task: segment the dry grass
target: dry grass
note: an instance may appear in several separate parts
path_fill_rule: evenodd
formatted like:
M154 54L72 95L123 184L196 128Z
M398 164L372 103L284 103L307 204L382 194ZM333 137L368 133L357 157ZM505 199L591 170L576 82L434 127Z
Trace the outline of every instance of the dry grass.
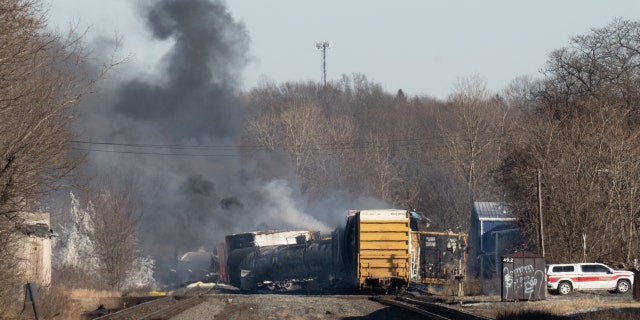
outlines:
M463 281L464 296L474 296L495 294L492 292L485 292L489 288L495 287L493 280L484 281L470 278ZM458 296L459 286L459 281L454 279L449 279L442 285L429 285L425 291L429 294L448 296ZM497 293L501 292L498 286ZM490 291L497 291L493 289Z
M38 286L38 299L34 302L28 302L24 300L24 296L17 301L21 302L12 304L13 308L9 314L4 314L5 318L0 315L0 319L32 319L36 316L33 314L37 311L38 319L71 319L68 311L72 309L72 304L70 296L64 287L55 285L50 287L44 286Z
M70 289L63 285L53 285L48 288L46 287L39 289L40 298L36 303L36 308L39 319L62 319L66 320L71 319L82 319L85 312L96 308L110 299L115 298L119 301L120 291L95 290L87 289ZM22 319L30 319L33 315L33 308L31 303L26 303L22 312Z
M640 304L630 299L620 300L612 300L602 299L598 296L568 299L551 299L547 300L504 303L498 308L494 307L493 310L486 310L483 315L500 320L515 319L582 319L586 320L623 319L635 319L640 318ZM625 312L628 308L630 312Z
M515 315L538 314L543 311L545 315L554 316L561 316L582 311L585 311L594 306L600 305L600 299L597 297L571 300L550 300L532 301L510 302L502 303L503 307L498 310L495 317L497 319L512 319Z
M57 273L52 285L48 287L44 286L38 286L39 299L35 303L35 308L39 319L64 320L79 319L83 319L83 315L86 311L93 310L99 306L111 304L119 302L122 292L114 290L106 290L84 289L83 286L89 287L91 282L84 274L67 272L61 278L59 273ZM12 304L13 309L1 308L4 315L0 315L0 319L34 319L33 302L25 302L23 297L20 298L15 300L20 302Z
M120 308L123 303L122 296L143 296L148 294L148 288L143 288L125 293L118 290L112 290L98 284L92 277L81 271L67 269L63 271L54 271L53 285L49 287L38 287L40 299L35 303L39 319L67 320L86 319L85 313L100 308ZM14 308L10 310L0 303L0 320L9 319L16 319L21 314L23 319L34 319L32 302L23 303L23 298L13 300L20 301L9 306Z
M73 309L73 316L67 319L82 319L83 314L89 311L95 310L101 307L109 309L119 307L123 301L121 300L122 292L115 290L100 290L77 288L69 290L69 294L73 302L72 311Z
M117 290L98 290L82 288L76 288L70 290L70 297L74 299L79 299L89 297L97 298L112 297L120 297L122 294L122 292Z
M67 290L63 286L57 285L52 285L51 287L43 288L40 293L41 299L37 302L38 310L38 317L41 319L69 319L72 308L72 302Z

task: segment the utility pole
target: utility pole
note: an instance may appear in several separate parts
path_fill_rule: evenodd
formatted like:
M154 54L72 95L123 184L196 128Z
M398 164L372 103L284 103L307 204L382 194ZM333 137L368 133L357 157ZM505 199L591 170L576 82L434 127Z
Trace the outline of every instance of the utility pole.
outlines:
M541 182L541 169L538 169L537 174L538 190L538 194L539 216L539 224L540 240L541 254L544 258L545 255L544 242L544 229L543 224L542 203Z
M319 41L315 43L315 45L317 49L321 50L321 63L322 81L324 86L326 86L326 50L331 47L331 45L330 41Z

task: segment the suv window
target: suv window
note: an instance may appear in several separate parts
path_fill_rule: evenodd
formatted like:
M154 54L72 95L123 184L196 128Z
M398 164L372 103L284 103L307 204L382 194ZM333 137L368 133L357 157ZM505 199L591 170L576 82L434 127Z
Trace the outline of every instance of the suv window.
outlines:
M552 272L574 272L574 266L570 265L566 266L554 266L553 265Z
M609 269L601 265L582 265L581 268L583 272L596 273L605 273L609 272Z

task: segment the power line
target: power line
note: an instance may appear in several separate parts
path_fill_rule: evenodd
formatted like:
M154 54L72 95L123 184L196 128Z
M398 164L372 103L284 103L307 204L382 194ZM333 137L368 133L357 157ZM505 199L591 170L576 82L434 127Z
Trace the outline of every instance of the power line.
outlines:
M291 144L282 144L270 146L260 145L194 145L127 143L106 142L79 140L71 140L75 144L85 145L89 147L71 147L75 150L90 152L98 152L124 154L201 157L242 157L240 153L294 149L298 149L302 151L320 151L325 152L338 151L369 150L390 147L395 150L403 150L411 148L418 149L426 148L435 149L443 149L450 146L448 139L454 139L462 137L453 135L436 137L359 141L297 145ZM210 151L215 153L173 152L173 150L194 151ZM100 146L122 148L118 149L93 148ZM239 154L219 153L214 152L235 152ZM165 152L152 150L161 150L170 149Z
M326 150L327 149L359 149L378 146L387 146L391 144L396 146L411 145L424 145L433 144L434 141L443 140L449 137L441 137L417 138L392 139L355 141L307 144L278 144L270 146L262 145L201 145L155 144L133 143L99 142L100 141L71 140L72 143L88 145L94 145L111 146L131 148L168 149L176 149L187 150L191 149L198 150L253 150L268 150L282 148L298 148Z
M147 155L151 155L174 156L199 157L239 157L242 155L220 154L202 154L180 153L169 153L153 152L133 151L111 150L80 148L74 147L70 149L89 152L98 152L111 153L124 154Z
M149 148L172 149L208 149L229 150L246 149L244 148L254 149L267 148L261 145L248 146L236 145L192 145L158 144L127 143L105 142L99 142L79 140L72 140L71 143L94 145L114 146L127 147Z

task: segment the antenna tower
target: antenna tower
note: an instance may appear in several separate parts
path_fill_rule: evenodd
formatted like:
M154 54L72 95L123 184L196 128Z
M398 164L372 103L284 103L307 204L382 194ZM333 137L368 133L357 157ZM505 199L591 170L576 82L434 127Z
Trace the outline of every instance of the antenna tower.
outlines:
M320 50L321 50L321 61L322 81L324 86L326 86L326 49L330 48L332 46L331 45L330 41L319 41L315 43L316 48Z

